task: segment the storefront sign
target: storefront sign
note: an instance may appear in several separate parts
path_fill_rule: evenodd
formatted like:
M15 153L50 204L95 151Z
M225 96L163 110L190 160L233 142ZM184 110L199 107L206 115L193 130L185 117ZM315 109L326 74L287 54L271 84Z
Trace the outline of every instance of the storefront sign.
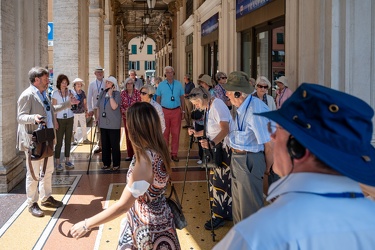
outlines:
M53 46L53 22L48 22L48 46Z
M219 26L218 19L218 13L217 13L211 17L201 25L201 35L202 37L207 35L218 29L218 24Z
M270 2L272 1L270 0L236 0L236 17L237 19L261 7Z

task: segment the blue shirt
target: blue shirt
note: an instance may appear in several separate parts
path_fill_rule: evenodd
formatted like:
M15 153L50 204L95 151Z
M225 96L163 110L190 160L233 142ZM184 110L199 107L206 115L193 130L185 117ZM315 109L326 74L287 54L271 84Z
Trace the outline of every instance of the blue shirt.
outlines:
M264 112L269 111L268 106L264 104L261 100L250 95L249 95L237 110L237 114L234 120L231 120L230 125L230 132L228 136L229 140L229 146L235 149L256 153L264 150L264 143L271 141L270 135L267 128L268 119L264 117L260 116L254 115L254 113L260 113Z
M352 192L361 193L361 189L358 183L344 176L313 173L294 173L277 181L270 186L268 200L279 196L273 203L261 209L257 212L234 226L227 234L213 249L217 250L232 249L260 249L264 250L273 249L305 250L310 249L375 249L375 202L365 198L337 198L327 197L317 194Z
M30 85L33 87L37 94L40 99L43 103L47 116L45 120L47 128L54 128L53 119L51 111L52 107L53 108L52 104L49 99L46 95L46 91L44 91L41 93L34 85ZM47 106L51 107L49 111L47 111ZM46 103L43 102L45 101ZM46 104L47 103L49 104Z
M161 106L169 109L173 109L179 107L180 107L180 97L184 95L184 90L182 86L181 82L177 81L178 80L173 80L172 84L169 84L166 79L159 84L155 95L160 96L161 100Z
M189 83L185 84L185 93L186 95L190 94L191 91L194 87L195 89L195 86L193 82L187 82Z

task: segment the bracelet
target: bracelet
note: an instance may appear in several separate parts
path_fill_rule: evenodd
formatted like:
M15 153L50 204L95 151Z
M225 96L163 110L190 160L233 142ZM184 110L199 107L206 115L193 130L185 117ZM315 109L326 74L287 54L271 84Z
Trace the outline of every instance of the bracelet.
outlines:
M86 233L91 230L86 226L86 223L87 219L84 220L85 224L82 226L83 228Z

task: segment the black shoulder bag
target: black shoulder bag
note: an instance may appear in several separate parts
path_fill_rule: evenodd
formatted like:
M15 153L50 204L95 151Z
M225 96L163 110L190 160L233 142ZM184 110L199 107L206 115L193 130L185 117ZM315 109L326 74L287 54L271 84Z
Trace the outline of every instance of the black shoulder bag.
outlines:
M207 121L208 117L206 117L207 111L205 111L204 116L204 122L203 139L206 139L208 142L209 149L204 149L205 153L205 159L207 162L207 166L212 168L213 167L221 167L223 159L223 146L222 142L221 142L217 144L213 147L212 148L208 138L206 137L207 125Z
M39 181L43 178L45 173L48 160L48 158L54 154L54 146L53 141L55 137L54 130L53 128L47 128L45 122L41 122L36 130L32 132L32 137L31 144L29 150L29 155L28 160L30 168L29 170L34 180ZM40 178L36 178L35 174L32 167L32 161L42 160L40 159L44 159L43 169L40 174Z
M184 215L182 211L182 208L178 198L177 193L173 184L171 182L171 191L170 195L166 198L167 203L169 206L173 215L176 228L181 230L187 226L187 222ZM171 197L174 193L175 199L172 199Z

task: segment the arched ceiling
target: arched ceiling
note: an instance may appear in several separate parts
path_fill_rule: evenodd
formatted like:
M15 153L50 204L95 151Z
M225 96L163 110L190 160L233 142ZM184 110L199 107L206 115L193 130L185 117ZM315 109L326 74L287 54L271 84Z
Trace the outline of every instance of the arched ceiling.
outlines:
M156 33L160 32L161 28L162 27L170 23L171 19L171 14L168 10L168 6L165 2L161 0L157 0L155 7L152 11L148 9L146 0L114 0L114 7L116 24L122 24L124 28L125 36L129 38L141 35L143 30L145 29L148 36L155 37L159 36ZM150 15L150 21L148 25L145 25L143 21L146 12Z

